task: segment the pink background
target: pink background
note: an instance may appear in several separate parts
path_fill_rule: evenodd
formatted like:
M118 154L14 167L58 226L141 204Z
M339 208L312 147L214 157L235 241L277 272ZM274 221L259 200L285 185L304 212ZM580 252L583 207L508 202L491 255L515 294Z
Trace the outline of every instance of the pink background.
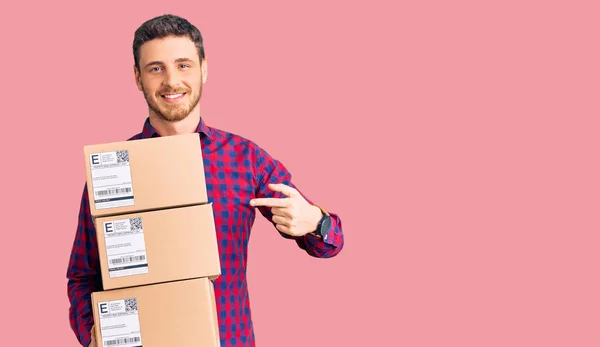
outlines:
M90 5L85 1L13 2L3 5L0 14L1 45L3 228L1 258L3 303L2 346L78 346L69 326L65 273L76 226L79 201L84 180L83 145L123 140L139 131L147 114L146 103L133 82L131 45L134 30L145 20L166 12L183 15L199 27L205 38L209 74L201 104L207 124L249 137L283 162L292 172L299 187L314 200L342 216L347 246L337 258L314 260L281 236L259 215L251 238L248 276L258 346L599 346L599 168L599 25L597 1L359 1L304 1L298 2L264 1L240 2L100 2Z

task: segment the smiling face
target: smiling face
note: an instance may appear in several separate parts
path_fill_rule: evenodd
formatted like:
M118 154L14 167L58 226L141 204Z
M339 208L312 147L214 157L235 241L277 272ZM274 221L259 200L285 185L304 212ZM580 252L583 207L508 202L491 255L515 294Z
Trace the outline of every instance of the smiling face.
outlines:
M186 37L178 37L170 36L164 38L151 40L145 43L140 47L139 70L134 67L136 82L139 90L143 92L151 114L165 121L174 122L183 120L192 112L198 110L198 106L202 92L202 87L206 80L206 60L200 61L198 51L193 41Z

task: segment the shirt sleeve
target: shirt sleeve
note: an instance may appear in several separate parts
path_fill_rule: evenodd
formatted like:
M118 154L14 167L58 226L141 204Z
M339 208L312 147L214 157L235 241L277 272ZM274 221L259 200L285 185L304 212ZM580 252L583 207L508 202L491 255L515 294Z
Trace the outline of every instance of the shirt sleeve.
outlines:
M102 289L101 276L95 227L94 226L90 211L87 189L87 185L84 186L78 218L78 223L68 264L67 275L67 292L70 304L69 311L69 318L71 327L81 345L88 346L91 341L91 330L93 323L93 317L91 303L91 293Z
M291 174L283 164L269 155L264 149L256 146L255 151L255 168L257 185L256 194L256 198L286 198L282 193L272 191L267 184L280 183L287 185L296 189L309 203L314 205L314 203L296 187L292 181ZM342 228L342 222L340 216L326 208L331 218L331 225L329 231L328 237L325 239L309 233L303 236L297 237L286 234L276 229L283 238L295 240L299 247L307 252L311 256L319 258L329 258L338 254L342 249L344 244L344 240ZM275 227L275 223L271 220L273 216L270 207L260 206L258 208L261 214L271 222Z

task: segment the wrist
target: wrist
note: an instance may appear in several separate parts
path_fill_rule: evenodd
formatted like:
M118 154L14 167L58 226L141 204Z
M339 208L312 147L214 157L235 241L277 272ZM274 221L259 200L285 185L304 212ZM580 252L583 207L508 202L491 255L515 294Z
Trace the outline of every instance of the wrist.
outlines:
M316 232L320 222L323 216L323 212L318 206L314 205L312 205L313 212L313 216L311 226L311 231L309 232L313 233Z

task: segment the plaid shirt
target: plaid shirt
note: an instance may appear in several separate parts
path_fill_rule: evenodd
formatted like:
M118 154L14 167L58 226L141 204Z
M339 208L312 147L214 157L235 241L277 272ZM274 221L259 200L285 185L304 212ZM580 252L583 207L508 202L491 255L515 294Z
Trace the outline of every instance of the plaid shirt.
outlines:
M208 197L209 201L213 203L222 274L214 282L216 302L222 347L255 346L246 275L248 245L251 229L257 211L248 204L251 199L257 197L285 197L280 193L272 191L266 186L270 183L283 183L298 189L291 182L291 175L285 167L253 142L240 136L207 126L201 118L196 131L200 133ZM69 314L71 327L82 345L87 346L91 339L90 330L93 324L93 319L90 293L103 290L95 229L91 217L86 185L84 185L77 227L67 272L67 291L70 302ZM333 219L327 241L310 234L300 237L292 237L277 230L283 237L295 240L298 246L312 256L326 258L334 256L340 252L344 243L341 220L337 214L328 211ZM133 140L160 136L146 118L142 132L128 139ZM261 214L271 222L272 215L268 207L257 207Z

